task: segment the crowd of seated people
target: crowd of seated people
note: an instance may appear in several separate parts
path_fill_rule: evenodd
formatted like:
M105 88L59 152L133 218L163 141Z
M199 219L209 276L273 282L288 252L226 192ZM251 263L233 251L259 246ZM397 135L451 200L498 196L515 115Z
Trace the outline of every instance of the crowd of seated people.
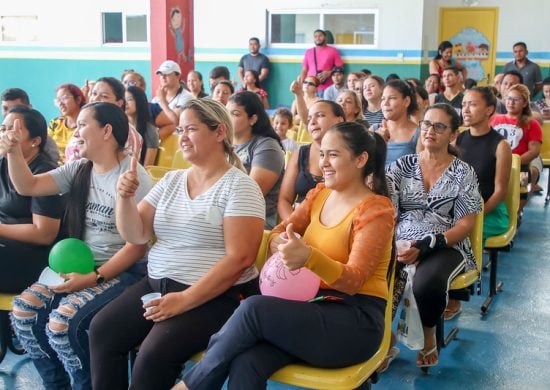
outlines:
M380 345L385 305L398 302L405 280L404 265L417 264L414 289L426 341L415 362L421 368L438 364L434 325L441 316L449 320L462 313L459 301L448 301L449 280L476 265L468 238L476 215L484 204L484 239L504 232L509 220L504 202L513 152L521 156L523 172L533 176L532 189L542 168L538 161L542 139L540 120L550 118L550 79L543 80L542 99L534 103L520 73L509 70L494 87L465 87L462 65L448 58L445 46L426 80L402 79L393 73L387 80L365 69L345 75L343 66L333 71L339 87L330 101L317 96L318 79L313 75L289 85L295 99L268 116L267 93L254 70L246 71L240 89L230 79L227 67L217 67L210 72L210 96L206 95L202 74L194 69L184 76L178 64L167 60L157 69L160 85L153 100L146 97L144 76L130 69L119 80L106 75L81 87L68 83L60 84L52 98L61 115L48 122L15 87L2 93L3 120L0 135L0 265L0 292L17 294L12 315L14 331L33 362L47 388L128 388L170 388L179 376L186 360L208 346L206 357L185 376L180 388L219 388L224 381L260 386L280 367L298 360L325 367L345 366L368 359ZM257 297L258 272L253 263L263 230L272 230L270 252L278 252L289 269L307 267L321 278L319 294L340 297L348 306L294 303L276 298ZM70 273L63 284L51 287L37 282L53 244L65 237L79 238L89 245L95 258L95 271L85 275ZM168 172L155 186L144 167L153 165L164 138L177 135L180 152L192 167ZM409 240L412 248L397 255L396 291L384 289L394 240ZM307 326L309 332L298 339L278 337L286 327ZM351 320L322 331L319 323L337 316ZM139 346L140 351L129 379L126 355ZM162 296L143 307L139 296L158 291ZM308 354L311 344L321 341L324 354ZM356 332L357 326L368 326L370 332ZM394 339L392 355L384 369L397 354ZM308 137L297 138L300 128ZM19 263L5 262L17 256ZM522 208L530 195L524 194Z

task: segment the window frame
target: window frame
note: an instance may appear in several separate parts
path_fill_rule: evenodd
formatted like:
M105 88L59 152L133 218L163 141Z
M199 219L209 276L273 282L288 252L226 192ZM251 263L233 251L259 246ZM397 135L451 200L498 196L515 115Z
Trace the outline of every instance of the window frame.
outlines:
M40 32L40 19L38 14L2 14L0 17L0 46L30 46L37 45L41 41ZM33 26L36 30L36 40L3 40L4 31L3 33L4 24L2 20L4 18L33 18L34 20L35 26Z
M339 44L335 43L330 45L343 49L377 49L379 44L379 10L374 8L360 9L355 8L347 9L295 9L288 8L283 9L266 9L267 27L266 35L267 39L267 45L272 48L283 48L303 49L311 47L313 43L272 43L272 15L294 14L295 15L301 14L308 15L314 14L319 16L319 28L325 30L325 15L335 15L358 14L362 15L369 14L374 16L373 44ZM336 32L332 31L333 35ZM311 33L313 36L313 29Z
M150 17L148 13L127 12L119 10L103 10L100 12L101 24L101 42L102 46L107 47L119 47L123 46L128 47L142 47L149 46L151 37L150 32L150 25L149 21ZM105 42L105 33L104 14L117 13L122 15L122 42ZM127 41L127 18L130 17L136 17L134 16L145 17L147 41Z

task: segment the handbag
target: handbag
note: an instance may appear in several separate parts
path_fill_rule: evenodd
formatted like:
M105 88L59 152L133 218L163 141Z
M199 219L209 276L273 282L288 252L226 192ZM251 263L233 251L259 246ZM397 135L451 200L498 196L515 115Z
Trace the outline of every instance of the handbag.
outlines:
M424 346L424 341L423 328L415 298L413 292L413 281L416 269L415 264L410 264L405 267L405 271L407 272L407 279L401 303L401 308L400 315L397 327L397 339L410 349L413 350L421 350Z

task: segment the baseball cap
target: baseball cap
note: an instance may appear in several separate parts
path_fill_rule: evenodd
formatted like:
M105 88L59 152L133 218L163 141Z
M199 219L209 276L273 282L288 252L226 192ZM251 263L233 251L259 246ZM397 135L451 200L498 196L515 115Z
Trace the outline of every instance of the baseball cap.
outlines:
M344 71L344 68L339 66L336 66L332 68L331 75L337 72L342 73L343 75Z
M156 73L157 74L161 73L167 75L165 74L176 73L181 74L181 69L179 65L174 61L170 60L167 60L162 63L157 70Z

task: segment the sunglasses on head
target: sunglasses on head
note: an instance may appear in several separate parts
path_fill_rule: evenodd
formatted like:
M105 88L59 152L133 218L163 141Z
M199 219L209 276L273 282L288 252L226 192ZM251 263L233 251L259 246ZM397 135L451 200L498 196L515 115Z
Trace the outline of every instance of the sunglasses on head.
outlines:
M306 85L306 84L310 86L315 86L317 85L313 82L309 81L303 81L303 84Z

